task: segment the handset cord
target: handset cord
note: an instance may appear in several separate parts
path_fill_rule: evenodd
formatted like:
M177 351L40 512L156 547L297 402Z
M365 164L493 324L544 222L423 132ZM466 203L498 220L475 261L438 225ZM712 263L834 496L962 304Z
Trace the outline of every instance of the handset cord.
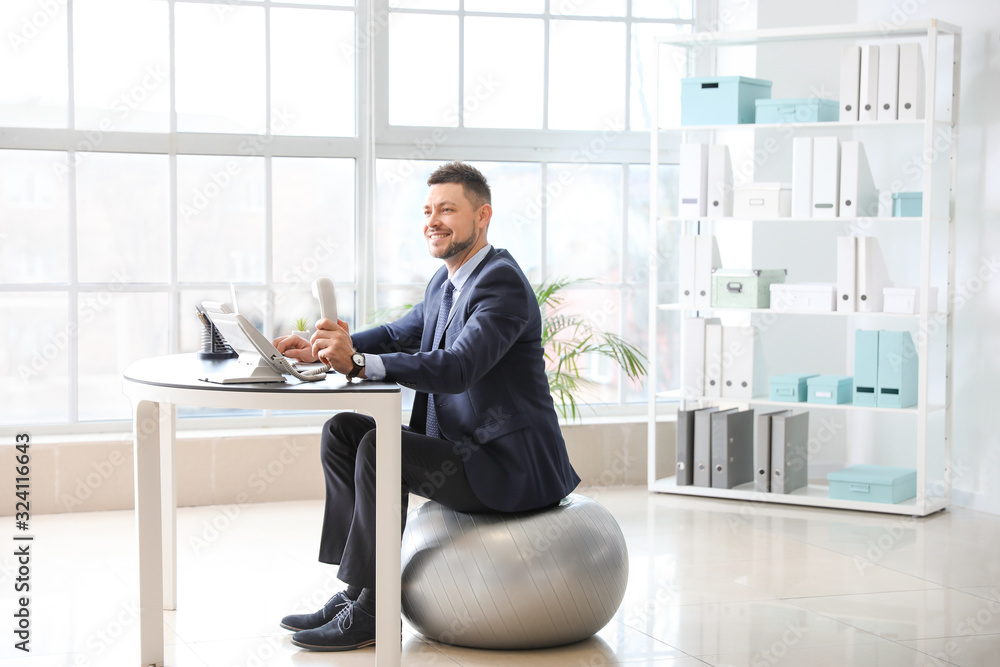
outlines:
M327 375L327 368L321 369L315 369L304 373L296 370L291 365L283 356L278 356L272 355L271 359L277 363L287 372L297 378L305 382L314 382L324 380Z

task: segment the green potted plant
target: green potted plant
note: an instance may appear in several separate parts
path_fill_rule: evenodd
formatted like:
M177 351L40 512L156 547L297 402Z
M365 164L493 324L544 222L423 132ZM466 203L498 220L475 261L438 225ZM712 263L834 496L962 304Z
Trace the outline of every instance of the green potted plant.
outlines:
M583 376L580 369L581 361L594 355L616 361L630 380L638 380L646 375L645 363L647 359L642 351L618 335L597 329L591 322L577 314L567 314L563 312L564 302L563 290L570 285L588 281L561 278L543 283L535 288L535 295L542 312L542 341L548 366L547 373L550 390L558 410L564 418L578 419L580 415L578 402L585 391L597 384Z
M293 334L305 339L305 340L309 340L311 335L308 329L308 319L304 317L300 317L293 322Z

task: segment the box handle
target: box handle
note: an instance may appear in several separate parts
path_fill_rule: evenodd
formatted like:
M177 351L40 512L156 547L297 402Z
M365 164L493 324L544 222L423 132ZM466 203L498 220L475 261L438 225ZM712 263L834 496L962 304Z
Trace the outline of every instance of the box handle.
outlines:
M789 387L774 387L774 393L779 396L794 396L795 393L793 389Z
M765 204L765 198L749 198L748 205L753 206L761 206Z
M815 391L814 393L817 398L832 398L832 392L826 391Z
M715 83L702 83L701 86L702 89L716 89L720 86L718 82L713 82Z
M742 283L734 281L727 283L727 291L731 293L742 293L743 289Z
M850 483L849 487L851 492L864 493L870 493L870 485L862 483Z

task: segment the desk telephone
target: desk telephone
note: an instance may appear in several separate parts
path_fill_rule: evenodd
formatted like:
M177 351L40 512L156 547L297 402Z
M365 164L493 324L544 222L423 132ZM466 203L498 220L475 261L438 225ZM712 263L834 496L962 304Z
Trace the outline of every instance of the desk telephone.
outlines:
M224 303L208 301L201 303L206 315L238 355L238 363L243 373L217 373L201 378L206 381L224 384L248 383L286 382L284 375L291 375L305 382L322 381L328 372L326 368L298 371L248 319L239 312L234 288L232 288L233 308ZM321 318L338 321L333 281L324 277L315 280L312 286L313 296L319 301Z

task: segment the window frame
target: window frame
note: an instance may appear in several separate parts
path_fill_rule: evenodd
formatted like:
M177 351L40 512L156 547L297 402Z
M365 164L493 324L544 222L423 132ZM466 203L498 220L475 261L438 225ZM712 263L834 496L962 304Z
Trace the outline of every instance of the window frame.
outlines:
M599 163L620 165L623 179L621 267L627 252L629 165L649 165L649 131L546 130L548 88L546 84L542 130L464 128L461 109L458 127L397 126L389 124L388 55L388 17L391 12L459 15L460 53L465 16L508 18L543 18L545 26L545 83L548 79L549 22L596 19L626 23L626 124L630 123L632 23L690 24L692 30L703 29L716 0L692 0L693 20L631 19L631 0L627 1L626 17L581 17L552 14L547 0L544 14L518 14L466 11L462 0L457 11L390 8L390 0L358 1L353 8L267 0L167 0L169 21L170 104L168 133L112 131L104 133L98 146L92 146L93 130L75 129L73 56L73 0L66 0L69 72L66 128L0 128L0 150L58 151L67 155L69 199L68 282L0 284L0 293L50 293L67 295L67 328L78 327L80 302L87 295L108 292L111 284L82 282L78 280L75 155L79 152L148 153L168 156L169 214L168 277L165 282L114 284L114 292L167 294L170 355L181 350L181 295L189 291L227 289L229 284L178 282L178 228L177 155L245 156L248 145L255 148L251 154L265 159L265 246L270 250L273 238L271 160L275 157L347 158L355 160L355 280L337 282L336 287L355 291L355 321L365 321L375 310L377 288L413 286L376 282L374 225L362 222L374 220L376 160L449 160L539 163L543 174L542 193L549 164L586 160L599 149ZM355 137L302 137L271 134L271 52L265 47L265 129L263 134L235 134L178 132L176 102L175 7L186 2L264 8L266 41L270 33L270 8L293 8L354 13L355 19ZM127 432L131 420L79 421L80 354L78 337L70 336L67 352L69 386L67 422L1 425L0 434L16 433L27 428L40 435ZM276 414L266 410L258 416L184 418L177 421L180 430L237 429L260 427L294 428L319 424L327 417L319 413ZM623 404L624 383L619 382L619 405L594 405L599 416L643 414L644 406ZM245 286L265 290L271 301L284 284L275 280L270 251L265 260L265 282ZM616 283L597 286L620 291L630 289L622 270ZM459 57L459 100L464 99L463 64ZM265 318L264 334L274 335L271 312ZM663 151L664 162L676 162L675 151ZM542 275L547 275L543 228ZM619 326L625 326L626 308L621 308Z

